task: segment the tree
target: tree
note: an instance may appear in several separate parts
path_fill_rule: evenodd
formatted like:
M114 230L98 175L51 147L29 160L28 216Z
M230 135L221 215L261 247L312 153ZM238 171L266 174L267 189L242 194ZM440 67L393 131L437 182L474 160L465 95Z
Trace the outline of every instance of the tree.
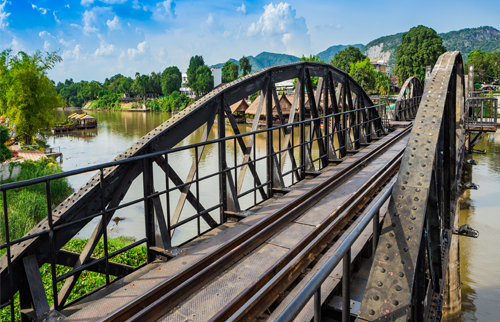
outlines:
M387 96L389 94L390 90L390 83L388 75L382 72L376 72L375 75L375 88L379 93L379 94L383 96Z
M187 72L187 84L192 90L196 85L195 86L196 81L196 73L199 67L205 65L204 61L202 56L200 56L196 55L196 56L191 57L189 66Z
M248 75L251 71L252 66L251 65L249 60L247 57L243 56L239 61L239 69L242 75L243 76L244 76Z
M143 95L143 101L145 104L146 98L146 92L148 91L149 87L149 77L146 75L141 75L141 74L137 72L135 76L135 80L133 84L133 88L135 92L142 93Z
M149 78L149 90L153 92L155 95L155 97L161 95L162 93L161 73L158 73L152 72Z
M446 52L446 48L442 45L442 41L441 37L437 35L436 31L430 28L421 25L411 28L410 30L402 35L402 42L397 47L395 73L398 77L398 81L401 86L410 76L416 76L423 83L425 79L425 74L426 66L434 66L440 55Z
M169 95L173 93L174 91L178 91L181 87L182 79L182 75L180 71L176 66L166 68L162 73L161 76L161 80L162 90L164 95Z
M353 46L349 46L349 47L336 53L334 57L330 62L330 66L331 65L340 69L348 73L350 73L351 64L361 61L364 61L367 57L360 52L359 48Z
M39 132L40 129L50 127L53 122L53 111L59 103L56 88L51 80L47 76L47 71L51 69L58 63L62 61L61 57L55 52L42 54L39 50L31 56L21 51L16 56L11 55L11 49L3 51L0 55L0 112L10 118L12 122L16 124L16 131L23 137L26 144L31 144L32 137Z
M472 51L469 55L469 64L473 64L475 73L474 74L474 82L483 83L485 82L486 78L486 74L489 68L489 64L487 55L484 51L480 50L475 50L477 51Z
M318 55L316 56L311 54L309 57L307 57L303 55L302 56L299 60L300 61L311 61L325 63L325 60L320 60L320 56ZM313 88L317 88L319 77L312 77L311 82L312 80L312 86ZM296 87L297 79L294 79L293 86Z
M227 61L223 66L222 71L222 82L224 83L228 83L233 81L237 79L238 77L238 70L239 68L237 64L231 61Z
M212 73L209 67L205 65L201 66L200 66L196 72L196 80L192 87L190 88L194 91L195 91L197 97L199 97L201 93L202 94L206 93L210 91L214 88L214 79L212 75Z
M359 84L360 84L365 91L371 90L375 88L376 81L375 70L373 66L370 62L370 58L367 58L363 61L357 62L355 63L351 63L350 71L349 75Z

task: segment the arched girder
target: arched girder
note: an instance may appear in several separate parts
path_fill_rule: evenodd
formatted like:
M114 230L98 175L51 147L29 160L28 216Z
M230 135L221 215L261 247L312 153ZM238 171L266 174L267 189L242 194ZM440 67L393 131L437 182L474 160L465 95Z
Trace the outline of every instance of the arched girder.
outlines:
M457 180L461 173L461 168L464 151L464 89L462 56L458 50L441 55L425 87L422 99L401 165L397 180L392 192L388 213L385 218L359 315L360 321L418 321L439 319L440 296L443 292L444 283L452 231L452 225L456 210L458 189ZM426 283L426 266L430 268L430 282Z
M276 83L299 77L300 84L308 84L305 76L322 78L328 80L324 85L331 98L330 107L336 96L333 81L342 84L343 92L343 109L354 109L351 93L355 95L359 106L372 106L373 104L363 89L346 73L330 65L316 62L299 62L266 68L236 80L212 91L144 136L125 151L113 160L118 161L159 151L165 151L173 147L190 134L214 118L223 109L229 115L228 106L258 91L267 91ZM89 181L58 206L52 210L54 226L78 222L54 233L54 247L57 252L90 221L87 217L97 213L104 207L110 209L118 206L134 180L149 167L142 162L120 164L104 171L102 183L98 172ZM22 258L35 253L39 265L50 261L49 235L45 233L11 247L14 286L15 291L19 289L18 281L22 270ZM102 220L95 230L85 250L80 256L81 262L85 263L91 255L96 244L112 217L111 211L106 222ZM2 287L0 303L5 303L10 297L9 279L6 255L0 257L0 276ZM65 301L78 277L77 275L70 282L66 281L63 291L64 295L59 298L59 305L64 305ZM48 229L48 219L46 218L28 233L34 235ZM204 218L210 226L217 224L207 213ZM382 121L375 125L383 133ZM188 193L186 198L192 202L192 197ZM156 160L161 167L165 163ZM301 86L303 95L305 86ZM307 95L312 95L309 88ZM354 117L348 122L354 122ZM335 102L334 109L338 108Z
M398 96L393 113L395 121L400 121L409 120L414 118L416 114L416 110L413 108L408 108L408 103L413 104L413 102L408 102L409 99L413 98L422 97L423 87L420 81L417 77L412 76L407 79L403 85Z

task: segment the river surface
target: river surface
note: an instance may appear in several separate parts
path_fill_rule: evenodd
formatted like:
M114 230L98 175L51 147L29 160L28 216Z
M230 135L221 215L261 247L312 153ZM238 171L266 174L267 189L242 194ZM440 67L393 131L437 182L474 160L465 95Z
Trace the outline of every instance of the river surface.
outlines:
M479 230L480 234L479 239L461 237L460 242L462 289L462 321L476 321L485 322L500 321L500 130L494 134L486 135L475 147L480 150L486 150L487 154L474 154L474 158L478 164L472 169L472 181L480 186L478 190L467 190L466 208L460 211L460 224L468 224L475 229Z
M476 239L462 237L460 241L462 288L462 321L500 321L500 132L488 135L480 141L476 148L482 150L487 150L487 154L474 154L474 158L478 163L473 169L473 182L479 184L479 190L467 190L466 195L466 204L460 215L460 224L467 224L480 231L480 237ZM98 128L89 130L49 136L49 144L53 147L60 147L63 154L62 167L65 171L110 161L129 147L140 138L171 117L168 113L101 112L96 110L87 113L97 118ZM125 235L140 238L144 237L143 203L139 203L119 211L114 215L124 220L111 222L109 232L111 236ZM187 150L170 156L169 163L184 181L195 156L193 150ZM207 146L199 163L200 177L218 170L218 152L216 146ZM217 176L200 185L200 203L209 205L219 198ZM196 220L176 230L173 239L174 244L181 243L196 234L198 228ZM142 196L142 179L140 175L133 183L123 202L134 200ZM165 188L165 175L156 165L153 170L155 189L159 191ZM69 177L70 184L76 189L86 183L92 174ZM200 141L203 127L180 142L178 146L193 144ZM256 138L256 155L266 155L265 136L259 134ZM79 237L89 237L98 221L95 220L81 231ZM228 141L227 146L229 167L233 164L234 154L234 144ZM242 209L248 208L253 202L255 197L251 194L242 199ZM251 188L253 183L248 170L242 191ZM260 177L265 179L265 160L256 166ZM179 193L171 193L171 210L173 214ZM62 119L74 111L58 111L58 117ZM246 132L251 129L247 124L239 124L240 132ZM194 214L196 210L186 203L187 216ZM201 219L199 228L203 230L209 228ZM211 132L209 139L216 138L216 127ZM226 127L226 135L232 135L231 129ZM237 151L238 162L241 163L242 155ZM285 163L285 171L290 168L289 163ZM217 221L218 212L212 214ZM161 204L166 209L164 197ZM191 191L196 194L196 189L192 186ZM280 143L275 139L275 148ZM290 184L290 177L285 183ZM257 193L256 200L261 200Z

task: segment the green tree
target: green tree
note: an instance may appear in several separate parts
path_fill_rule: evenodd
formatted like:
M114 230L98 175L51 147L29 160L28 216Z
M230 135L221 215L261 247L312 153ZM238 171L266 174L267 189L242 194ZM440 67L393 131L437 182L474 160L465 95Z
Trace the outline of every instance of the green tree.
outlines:
M137 93L142 93L143 97L143 101L145 104L146 100L146 92L148 91L149 87L149 77L146 75L141 75L141 74L137 72L135 76L135 80L133 84L133 90Z
M0 112L10 118L12 122L16 124L16 132L22 136L26 144L31 144L32 137L44 128L50 127L53 122L53 111L59 104L58 96L56 88L53 83L47 76L47 72L63 59L56 52L43 54L39 51L31 55L21 52L14 56L10 49L3 51L0 55Z
M252 66L251 65L249 60L248 57L243 56L239 61L239 69L242 75L243 76L244 76L248 75L251 71Z
M389 94L390 90L390 81L388 75L382 72L376 72L375 75L375 88L379 93L379 94L383 96L387 96Z
M436 31L430 28L421 25L411 28L410 30L402 35L402 43L397 47L395 73L398 77L398 81L400 85L404 83L406 79L412 76L416 76L423 83L425 79L425 72L426 66L434 66L440 55L446 52L446 48L442 45L442 41L441 37L437 35Z
M364 61L367 57L360 52L359 48L353 46L349 46L349 47L336 53L332 60L330 61L330 65L338 68L346 72L346 73L350 73L351 64L361 61Z
M325 60L320 60L320 56L318 55L311 55L308 57L307 57L303 55L302 56L299 60L300 61L311 61L325 63ZM318 80L319 82L319 77L312 77L312 84L313 88L317 88ZM297 79L294 79L293 86L296 87Z
M376 80L376 74L375 70L373 66L370 62L371 59L367 58L363 61L358 62L354 63L351 63L350 71L349 75L359 84L360 84L365 91L372 90L375 88Z
M222 82L224 83L228 83L233 81L238 78L238 70L239 68L237 64L231 61L227 61L223 66L222 71Z
M195 92L197 97L199 97L201 93L202 94L206 93L210 91L214 88L214 79L212 75L212 73L209 67L205 65L201 66L200 66L196 72L196 80L193 87L191 85L191 89Z
M156 97L162 94L162 88L161 77L162 73L160 73L152 72L149 78L149 89L155 94L155 98Z
M489 63L487 54L484 51L480 50L475 50L477 51L472 51L469 55L469 64L473 64L474 66L474 82L483 83L487 82L486 81L486 75L488 71L489 67Z
M196 83L197 73L198 68L204 65L205 65L204 61L202 56L200 56L196 55L196 56L191 57L189 66L187 72L187 86L191 88L192 89L197 86L194 84Z
M161 76L162 89L164 96L169 95L173 93L174 91L178 91L181 87L182 79L182 75L180 71L176 66L166 68L162 73Z

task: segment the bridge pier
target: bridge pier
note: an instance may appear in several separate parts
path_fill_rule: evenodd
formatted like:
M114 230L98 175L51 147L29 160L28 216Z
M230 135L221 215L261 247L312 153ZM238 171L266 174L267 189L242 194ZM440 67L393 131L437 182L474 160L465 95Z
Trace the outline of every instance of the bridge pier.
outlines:
M443 296L443 309L442 322L453 322L460 321L461 313L461 286L460 265L459 242L459 235L452 235L450 249L448 266L446 272L446 278ZM460 207L456 207L455 216L453 227L458 228L459 227Z

